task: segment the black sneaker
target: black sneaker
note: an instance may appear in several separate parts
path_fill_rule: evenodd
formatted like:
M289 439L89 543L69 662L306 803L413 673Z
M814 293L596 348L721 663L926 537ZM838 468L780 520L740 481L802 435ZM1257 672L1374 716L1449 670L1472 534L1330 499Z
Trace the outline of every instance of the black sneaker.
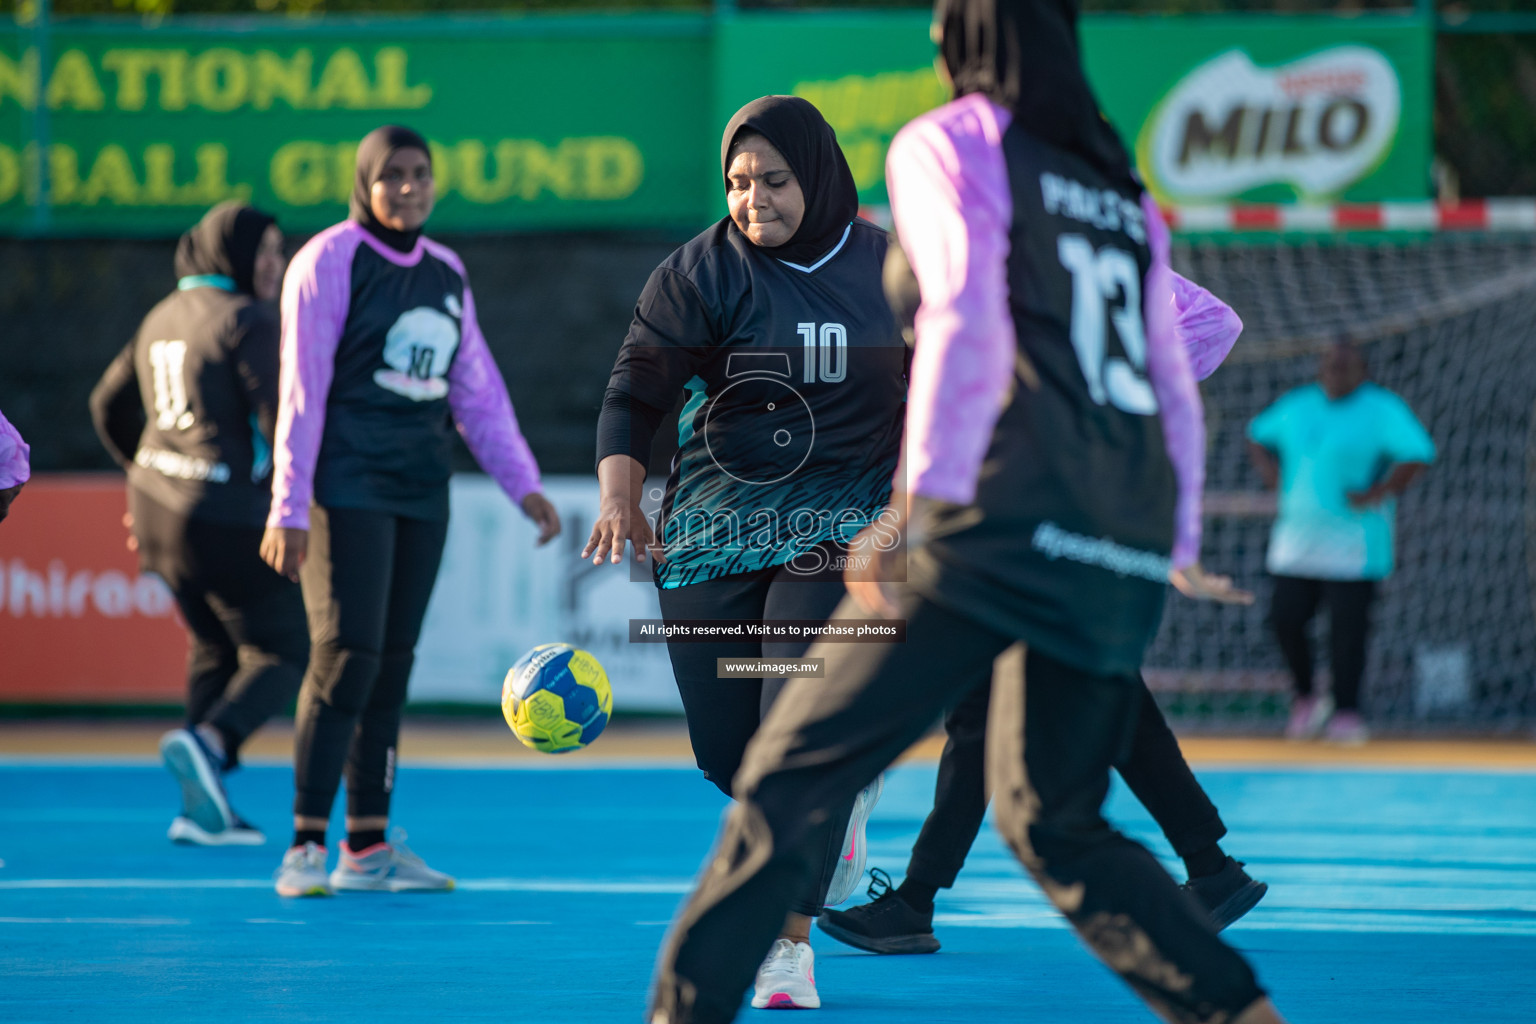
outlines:
M883 870L876 868L870 871L872 880L867 891L873 902L858 906L846 911L826 910L817 920L819 929L836 940L859 949L880 954L915 954L937 952L941 947L932 930L932 910L925 913L908 905L891 886L889 876Z
M1228 856L1224 867L1215 874L1187 881L1180 888L1193 895L1211 918L1218 931L1223 930L1246 914L1258 904L1267 891L1267 884L1253 879L1244 871L1244 864Z

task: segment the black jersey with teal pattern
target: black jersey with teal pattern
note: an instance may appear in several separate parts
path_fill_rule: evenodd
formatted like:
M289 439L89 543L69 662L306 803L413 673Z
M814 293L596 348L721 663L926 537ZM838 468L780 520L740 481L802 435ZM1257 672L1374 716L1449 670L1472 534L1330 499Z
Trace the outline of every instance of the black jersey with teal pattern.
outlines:
M875 225L855 220L834 249L812 265L789 264L747 241L729 220L723 220L670 255L646 283L609 386L651 406L670 408L683 393L688 397L678 421L679 447L666 488L658 531L667 557L656 568L658 583L667 588L778 565L828 539L848 540L872 520L889 496L903 426L906 348L883 294L880 276L889 236Z

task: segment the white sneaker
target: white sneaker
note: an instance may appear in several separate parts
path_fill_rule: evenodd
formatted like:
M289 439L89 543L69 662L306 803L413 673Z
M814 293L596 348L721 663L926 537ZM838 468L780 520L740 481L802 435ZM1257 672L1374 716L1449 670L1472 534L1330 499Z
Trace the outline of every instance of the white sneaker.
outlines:
M256 846L265 844L266 838L258 828L235 815L233 824L228 828L210 833L190 817L182 815L175 818L168 829L167 836L171 841L179 844L209 846Z
M840 905L852 897L859 888L863 878L867 859L866 828L870 814L883 793L883 772L867 786L857 796L845 834L841 856L826 895L825 905L829 907Z
M1312 740L1320 737L1335 712L1335 703L1331 694L1324 693L1311 696L1293 698L1290 714L1286 730L1286 738L1292 740Z
M292 847L286 853L276 875L275 889L278 895L288 897L332 896L333 892L325 869L326 849L313 842L308 842L302 847Z
M386 843L379 843L358 855L343 840L338 867L330 874L330 884L336 891L376 891L395 892L418 891L448 891L455 888L456 882L451 876L431 868L417 855L404 845L405 833L397 828Z
M177 729L163 734L159 746L165 766L176 779L182 790L183 816L193 821L203 831L210 834L224 831L233 826L235 820L220 778L221 765L215 763L213 755L192 729Z
M816 988L814 974L814 953L807 943L780 938L775 943L757 972L753 997L751 1002L752 1008L789 1009L808 1009L820 1007L820 1000Z

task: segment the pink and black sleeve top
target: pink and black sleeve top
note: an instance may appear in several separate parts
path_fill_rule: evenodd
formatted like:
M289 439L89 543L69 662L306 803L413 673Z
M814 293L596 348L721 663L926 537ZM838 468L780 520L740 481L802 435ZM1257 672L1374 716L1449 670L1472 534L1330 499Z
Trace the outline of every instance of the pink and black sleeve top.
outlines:
M24 483L30 479L29 454L30 449L14 426L0 412L0 490L5 490Z
M1198 556L1206 432L1190 353L1206 373L1220 363L1242 327L1230 310L1168 268L1168 232L1151 200L1130 182L1112 180L1076 155L1054 148L1012 125L1009 111L973 94L920 117L901 131L889 152L887 171L896 228L921 289L900 483L924 501L927 542L912 555L911 580L922 592L1089 672L1134 673L1158 623L1169 568L1191 564Z
M475 458L515 503L541 488L537 464L520 431L506 387L477 323L474 300L462 262L451 250L423 236L408 254L389 249L350 220L319 233L298 252L286 273L281 303L281 375L269 527L307 528L310 505L370 509L412 518L447 518L452 428L456 426Z

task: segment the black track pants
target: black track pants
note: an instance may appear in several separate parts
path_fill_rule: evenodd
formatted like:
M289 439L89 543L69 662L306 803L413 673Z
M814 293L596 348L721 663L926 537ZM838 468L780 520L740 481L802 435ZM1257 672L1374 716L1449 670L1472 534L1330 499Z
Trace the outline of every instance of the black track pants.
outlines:
M985 784L985 735L992 688L990 678L965 694L945 715L946 743L939 762L934 805L914 845L907 872L908 877L936 888L952 888L984 819L988 796ZM1136 681L1141 693L1135 729L1127 756L1117 766L1123 780L1153 817L1178 855L1184 857L1217 843L1227 832L1217 810L1193 775L1166 720L1143 680Z
M1308 696L1313 692L1313 653L1308 627L1323 601L1328 604L1330 616L1330 657L1333 682L1333 696L1338 710L1355 711L1359 708L1361 684L1367 659L1370 617L1377 586L1373 580L1321 580L1275 575L1270 621L1283 655L1292 674L1297 695Z
M717 679L717 658L797 658L805 655L809 642L765 642L749 640L700 643L670 642L668 648L687 721L696 761L706 777L729 796L747 744L787 683L785 679ZM839 569L804 575L782 566L659 591L664 621L695 619L759 622L768 619L828 620L845 593ZM820 915L837 864L853 801L852 796L817 826L815 842L820 846L820 867L797 898L785 909L811 916Z
M794 894L800 890L815 858L807 842L809 823L839 806L920 737L953 697L951 679L984 676L997 655L1013 647L1015 667L996 673L986 750L1000 830L1022 862L1088 945L1166 1020L1220 1022L1238 1015L1263 995L1244 959L1220 939L1196 902L1187 898L1147 850L1112 829L1099 812L1113 766L1123 759L1135 730L1140 692L1133 678L1097 677L1014 646L1014 640L911 594L902 603L908 638L903 645L824 644L810 652L827 658L827 679L793 679L748 748L738 779L736 804L661 953L652 995L653 1020L694 1024L732 1020ZM838 612L857 616L851 601Z
M347 781L349 817L388 816L393 787L400 722L416 645L446 541L447 521L415 520L375 511L312 507L308 554L300 573L313 651L299 698L295 744L295 815L328 818L344 769Z
M258 556L262 528L195 520L168 509L144 495L130 489L130 507L143 568L160 576L172 592L189 630L187 725L210 724L222 734L231 765L237 762L240 746L271 716L286 709L297 693L308 657L309 644L300 588L273 571Z

